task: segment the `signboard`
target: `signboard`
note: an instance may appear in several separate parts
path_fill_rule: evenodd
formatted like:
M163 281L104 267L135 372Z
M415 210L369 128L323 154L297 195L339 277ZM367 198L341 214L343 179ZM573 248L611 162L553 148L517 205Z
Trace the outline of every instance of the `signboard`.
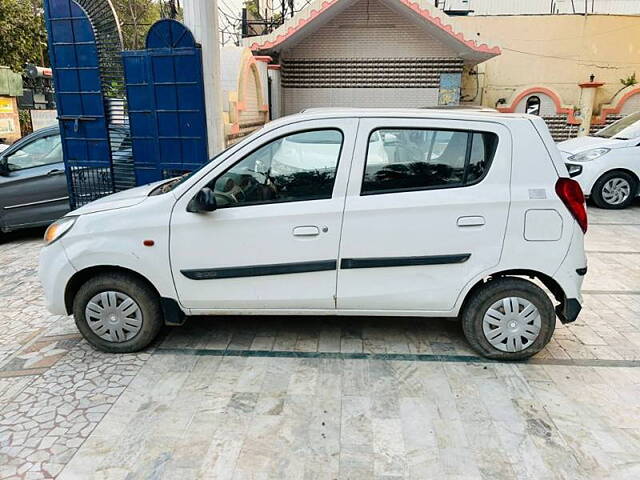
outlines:
M11 97L0 97L0 113L15 113L13 105L13 98Z
M8 135L14 134L16 133L15 124L12 118L0 118L0 136L10 134Z
M33 131L35 131L49 126L58 125L57 114L57 110L30 110Z
M444 73L440 75L440 84L438 96L438 105L444 106L449 105L459 105L460 98L461 78L461 73Z

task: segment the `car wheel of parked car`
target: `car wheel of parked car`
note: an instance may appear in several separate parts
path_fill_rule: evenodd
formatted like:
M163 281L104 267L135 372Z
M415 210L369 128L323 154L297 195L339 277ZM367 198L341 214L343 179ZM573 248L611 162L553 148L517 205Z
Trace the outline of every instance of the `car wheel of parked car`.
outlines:
M598 207L606 209L622 209L627 207L633 202L638 190L638 180L632 175L623 171L611 171L603 175L597 180L592 189L592 197L594 202Z
M529 281L519 278L510 277L491 280L472 293L465 306L461 318L463 330L467 339L474 350L485 357L506 360L516 360L528 358L543 349L551 338L555 327L556 317L552 302L541 288Z
M77 327L88 342L99 350L112 353L131 353L145 348L153 341L162 327L163 317L157 293L146 283L132 276L120 273L105 273L92 278L81 286L73 301L73 312Z

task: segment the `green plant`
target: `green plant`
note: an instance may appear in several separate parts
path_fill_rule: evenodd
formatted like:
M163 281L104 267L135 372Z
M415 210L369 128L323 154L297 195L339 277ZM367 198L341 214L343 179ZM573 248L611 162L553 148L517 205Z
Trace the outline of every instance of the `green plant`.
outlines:
M245 4L245 8L246 8L248 13L249 13L255 18L261 18L261 17L257 0L248 0Z
M34 0L0 0L0 65L7 66L16 72L22 72L25 63L33 63L39 65L47 65L47 39L41 3Z
M634 73L626 78L624 78L620 79L620 83L624 86L624 88L637 84L636 76L635 71Z
M31 119L30 111L21 109L19 112L19 116L20 128L22 136L32 133L33 129Z

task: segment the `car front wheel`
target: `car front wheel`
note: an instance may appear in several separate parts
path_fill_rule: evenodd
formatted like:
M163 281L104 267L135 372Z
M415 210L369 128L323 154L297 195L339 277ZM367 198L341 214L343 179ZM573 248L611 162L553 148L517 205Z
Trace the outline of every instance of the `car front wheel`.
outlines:
M162 313L157 293L146 283L132 276L120 273L104 273L90 279L81 286L74 299L73 312L76 324L81 333L90 344L99 350L112 353L130 353L144 349L155 339L162 327L163 321Z
M605 174L597 180L592 189L592 197L595 204L599 207L605 209L622 209L627 207L633 202L638 190L638 180L632 175L623 171L613 171Z
M550 340L555 328L556 317L552 303L544 291L532 282L520 278L507 277L491 280L472 293L464 308L461 318L464 333L473 350L486 357L504 360L518 360L528 358L542 350Z

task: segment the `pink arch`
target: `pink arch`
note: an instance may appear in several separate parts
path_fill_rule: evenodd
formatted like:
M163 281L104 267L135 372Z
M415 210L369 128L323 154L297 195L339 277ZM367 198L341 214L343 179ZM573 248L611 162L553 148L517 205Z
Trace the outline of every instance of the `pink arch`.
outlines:
M505 113L513 113L520 102L526 97L532 94L541 93L550 97L554 104L557 113L567 115L567 123L572 124L581 124L580 120L575 117L575 113L573 108L568 108L562 107L561 100L557 93L545 87L532 87L519 93L509 107L498 107L498 111Z
M599 116L594 118L592 125L606 124L606 117L611 114L619 114L627 101L636 94L640 94L640 87L631 90L623 95L618 102L615 107L609 108L603 108Z

